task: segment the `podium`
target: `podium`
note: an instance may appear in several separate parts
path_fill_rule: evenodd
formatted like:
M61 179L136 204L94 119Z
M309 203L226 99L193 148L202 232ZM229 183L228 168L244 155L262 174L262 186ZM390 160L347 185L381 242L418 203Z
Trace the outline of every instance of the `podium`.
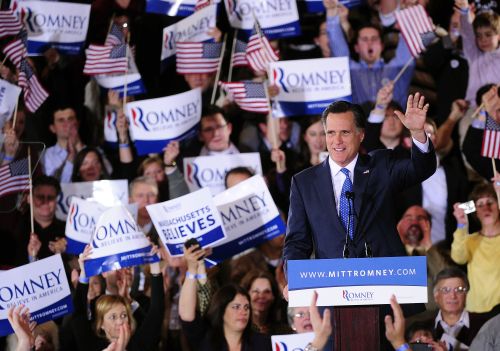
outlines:
M376 351L380 350L380 330L379 307L375 306L362 306L358 307L344 306L338 306L333 308L333 338L334 346L333 350L338 351L363 351L367 350Z

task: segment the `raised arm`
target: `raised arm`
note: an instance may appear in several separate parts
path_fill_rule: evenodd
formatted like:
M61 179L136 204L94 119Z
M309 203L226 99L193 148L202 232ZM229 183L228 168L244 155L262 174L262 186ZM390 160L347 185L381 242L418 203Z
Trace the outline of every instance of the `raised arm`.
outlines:
M327 32L332 56L337 57L350 56L349 48L343 32L338 11L339 6L338 4L338 0L323 0L323 3L326 10L327 22L326 20L327 28Z

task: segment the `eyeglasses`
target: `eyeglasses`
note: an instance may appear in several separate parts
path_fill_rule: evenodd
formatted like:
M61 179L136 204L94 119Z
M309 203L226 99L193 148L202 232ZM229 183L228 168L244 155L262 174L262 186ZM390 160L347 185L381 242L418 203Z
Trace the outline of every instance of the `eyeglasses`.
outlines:
M293 317L301 319L306 317L309 318L310 318L310 312L299 312L293 315L295 316Z
M468 292L468 288L460 286L455 288L445 287L439 288L438 291L446 295L452 292L452 291L456 293L457 294L465 294Z
M217 125L212 127L208 127L201 129L201 132L204 133L208 134L212 134L216 131L221 130L227 126L227 124L222 124L224 125Z
M258 290L260 289L254 289L250 291L251 296L252 295L255 294L255 295L259 294L266 295L272 295L272 290L270 289Z
M128 315L127 313L123 313L119 315L115 314L113 314L107 317L108 320L112 322L116 322L118 320L124 321L128 320Z
M243 305L241 304L234 304L230 306L231 308L232 309L238 311L243 309L245 311L249 311L250 307L250 305L248 304Z

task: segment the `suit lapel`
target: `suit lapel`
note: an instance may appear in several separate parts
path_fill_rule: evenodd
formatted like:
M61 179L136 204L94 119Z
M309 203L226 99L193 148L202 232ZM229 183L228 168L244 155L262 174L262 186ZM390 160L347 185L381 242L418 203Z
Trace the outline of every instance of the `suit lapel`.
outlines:
M355 233L359 236L360 232L357 228L361 228L361 220L364 218L361 215L364 194L370 177L370 171L368 163L370 156L368 155L363 155L359 154L354 171L354 179L353 190L355 195L354 200L354 207L355 213L358 217L356 223Z
M331 173L328 161L328 157L323 162L321 166L317 170L317 179L311 181L314 181L315 189L317 193L319 198L319 202L316 206L322 210L327 209L332 209L330 215L327 217L332 219L330 223L333 227L335 233L341 233L345 236L345 230L342 225L338 216L334 193L332 180Z

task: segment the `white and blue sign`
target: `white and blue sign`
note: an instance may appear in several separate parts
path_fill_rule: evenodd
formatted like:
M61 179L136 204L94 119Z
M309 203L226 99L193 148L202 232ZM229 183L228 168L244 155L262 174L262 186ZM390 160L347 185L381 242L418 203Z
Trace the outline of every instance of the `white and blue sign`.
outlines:
M259 153L239 153L241 154L217 155L192 157L184 158L184 177L190 191L194 191L206 187L210 189L213 195L215 195L225 190L224 180L227 172L233 168L238 167L247 167L256 174L262 174L262 167Z
M408 257L394 257L334 259L288 260L287 265L289 297L289 307L307 306L310 302L315 289L319 294L317 302L317 306L344 306L386 304L390 304L390 298L394 293L399 303L427 303L427 272L425 256L412 256Z
M86 199L97 202L108 207L115 206L122 204L124 205L128 204L129 199L128 186L128 180L100 180L102 181L67 183L61 183L61 192L57 197L56 217L61 220L66 221L71 203L72 197L77 197L82 199Z
M88 277L100 274L104 272L150 263L159 262L159 257L155 254L151 254L152 247L150 241L140 229L132 216L124 206L117 206L108 209L102 214L96 224L95 229L90 244L92 249L92 253L84 262L85 272Z
M183 244L190 238L196 238L202 247L211 246L220 241L226 237L222 226L222 222L218 211L214 203L211 193L208 189L202 189L197 191L171 200L156 204L147 206L146 208L156 229L159 236L169 252L171 256L183 256Z
M63 53L70 55L76 55L80 53L85 43L89 22L91 5L60 2L53 5L44 1L23 1L19 3L22 15L28 34L27 49L30 56L42 55L48 48L54 48Z
M109 75L97 75L93 77L101 87L107 90L111 89L119 93L120 98L124 96L125 86L126 84L127 88L127 96L133 96L146 93L146 91L140 74L135 63L131 49L128 52L128 62L129 66L127 74Z
M305 2L308 13L309 12L317 13L318 12L325 12L325 8L323 4L323 0L298 0L304 2ZM361 5L366 2L364 1L366 0L339 0L339 2L348 8L353 8Z
M302 351L308 343L312 342L314 338L314 332L308 332L310 333L305 333L282 335L271 335L272 351Z
M266 183L261 175L256 175L238 184L215 196L214 201L220 214L227 238L216 244L213 248L213 253L208 258L217 263L222 261L280 235L285 233L285 225L267 187Z
M214 28L216 25L217 5L213 4L203 8L193 14L174 24L164 28L163 33L162 49L161 58L162 64L166 64L166 60L172 57L176 54L176 42L203 42L213 40L213 37L209 36L208 32L210 28Z
M269 75L271 82L279 87L279 94L273 98L273 117L277 118L301 115L320 115L327 106L334 101L339 100L351 101L351 83L348 57L340 57L336 58L327 58L300 60L270 62Z
M63 316L73 311L72 298L61 255L57 254L41 260L6 271L0 272L0 336L4 336L14 332L7 318L9 309L22 305L29 307L31 320L40 324Z
M106 109L103 122L104 130L104 139L107 145L114 149L118 148L118 137L117 132L116 125L118 114L117 110L106 105Z
M146 0L146 13L154 13L172 16L186 17L194 13L197 0ZM216 3L220 2L218 0L214 2Z
M195 134L201 117L202 100L201 99L201 89L197 88L186 92L161 98L142 100L126 104L127 115L130 122L130 131L133 136L136 149L139 155L145 155L151 153L160 153L167 144L171 141L184 139Z
M66 221L65 232L67 243L66 253L68 253L77 255L83 252L86 245L90 243L92 235L94 232L96 223L97 223L100 217L109 207L96 202L82 199L77 197L72 197L71 204ZM138 205L134 203L125 205L127 209L132 215L135 220L137 219Z
M225 6L229 21L232 27L240 30L240 33L245 33L248 38L254 27L254 18L257 18L260 25L265 35L269 39L274 39L297 36L301 34L296 0L268 0L264 1L246 0L224 0Z
M8 82L4 80L0 79L0 129L1 131L5 122L11 119L21 92L21 88Z

